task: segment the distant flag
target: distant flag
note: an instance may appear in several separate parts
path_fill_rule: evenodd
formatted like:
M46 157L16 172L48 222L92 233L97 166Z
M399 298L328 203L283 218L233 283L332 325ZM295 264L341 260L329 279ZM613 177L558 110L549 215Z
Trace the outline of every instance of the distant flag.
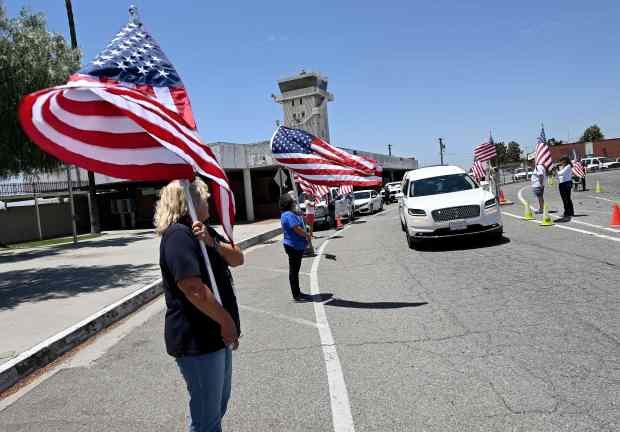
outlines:
M496 146L493 140L491 133L490 132L488 142L479 145L475 147L474 152L474 159L481 162L485 162L494 158L497 156Z
M180 179L193 179L196 172L207 178L220 220L227 235L231 240L235 214L234 196L229 185L227 177L212 151L198 135L187 92L178 73L154 39L143 27L134 11L133 19L126 25L97 57L77 73L71 76L67 84L29 94L22 99L19 110L19 117L26 134L42 149L67 163L77 165L88 170L123 179L150 181Z
M550 148L547 142L543 125L539 136L537 140L537 144L535 152L535 165L542 165L548 170L551 166L553 162L552 160Z
M364 158L347 153L330 145L321 139L300 129L296 129L280 126L276 130L271 140L271 147L273 158L280 164L290 169L302 178L315 185L336 186L347 185L368 187L382 184L382 179L378 174L379 168L376 164Z
M579 160L573 160L572 163L572 174L578 177L585 177L586 173L584 168L582 164Z
M484 168L485 163L478 160L475 160L470 170L472 175L477 181L481 181L485 176L485 166Z
M349 185L344 185L339 187L339 194L342 195L346 195L352 192L353 190L353 186Z
M307 195L312 196L317 204L321 201L322 197L328 193L329 193L329 187L320 185L315 185L295 174L294 175L295 183L299 186L303 193Z

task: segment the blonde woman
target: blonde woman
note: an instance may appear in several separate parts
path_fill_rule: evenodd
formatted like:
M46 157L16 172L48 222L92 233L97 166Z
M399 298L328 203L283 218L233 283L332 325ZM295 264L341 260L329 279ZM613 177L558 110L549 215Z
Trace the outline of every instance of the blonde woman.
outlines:
M200 222L191 222L183 188L180 181L172 181L161 190L160 199L157 204L154 221L157 233L161 236L160 251L160 260L166 304L165 326L164 333L167 352L174 357L187 386L189 394L189 407L187 417L187 428L188 432L221 431L221 422L226 410L231 390L232 362L232 350L237 349L240 332L239 312L229 267L243 264L244 258L240 249L230 244L214 230ZM197 178L189 188L195 205L199 221L205 221L209 218L208 189L205 183ZM217 302L209 286L210 282L199 242L204 240L223 305Z

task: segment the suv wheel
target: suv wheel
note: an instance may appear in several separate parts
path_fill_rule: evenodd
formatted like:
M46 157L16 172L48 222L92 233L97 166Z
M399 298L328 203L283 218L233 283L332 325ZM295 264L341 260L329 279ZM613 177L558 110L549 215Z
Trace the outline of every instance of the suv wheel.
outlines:
M409 232L405 225L405 232L407 244L410 249L415 249L418 243L415 239L410 236L409 233Z

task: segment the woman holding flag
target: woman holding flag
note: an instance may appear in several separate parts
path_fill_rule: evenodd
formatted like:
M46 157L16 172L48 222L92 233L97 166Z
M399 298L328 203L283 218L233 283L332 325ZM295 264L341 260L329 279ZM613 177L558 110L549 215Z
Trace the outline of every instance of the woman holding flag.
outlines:
M563 202L564 210L563 218L568 219L574 215L574 209L571 197L572 181L572 163L568 157L562 157L559 161L559 167L557 171L557 174L559 186L559 191Z
M154 221L157 233L162 237L160 245L160 261L166 304L165 326L164 333L167 352L174 358L186 383L190 399L187 417L188 431L220 431L222 419L226 411L231 391L232 365L232 350L238 349L240 333L239 311L228 267L242 265L244 260L242 251L236 246L230 244L214 230L201 222L191 222L187 202L181 182L175 179L162 189L156 209ZM209 218L208 187L199 178L190 185L190 194L196 206L199 221L205 221ZM198 240L206 242L208 256L222 301L220 306L209 286L209 278Z

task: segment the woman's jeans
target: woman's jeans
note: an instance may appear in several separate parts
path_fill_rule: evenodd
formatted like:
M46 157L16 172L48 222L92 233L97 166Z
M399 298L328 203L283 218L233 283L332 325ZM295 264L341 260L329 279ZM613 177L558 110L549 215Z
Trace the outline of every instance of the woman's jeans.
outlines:
M574 216L574 209L573 204L571 199L571 195L572 181L567 181L569 182L564 182L559 184L559 191L563 202L564 210L564 217Z
M232 362L232 353L230 347L218 351L202 355L180 357L175 359L186 383L189 394L189 408L187 414L187 432L221 432L221 421L226 411L231 392Z
M301 251L287 245L283 245L288 256L289 264L289 279L291 291L294 298L298 298L300 295L299 276L299 272L301 267L302 259L304 251L302 249Z

